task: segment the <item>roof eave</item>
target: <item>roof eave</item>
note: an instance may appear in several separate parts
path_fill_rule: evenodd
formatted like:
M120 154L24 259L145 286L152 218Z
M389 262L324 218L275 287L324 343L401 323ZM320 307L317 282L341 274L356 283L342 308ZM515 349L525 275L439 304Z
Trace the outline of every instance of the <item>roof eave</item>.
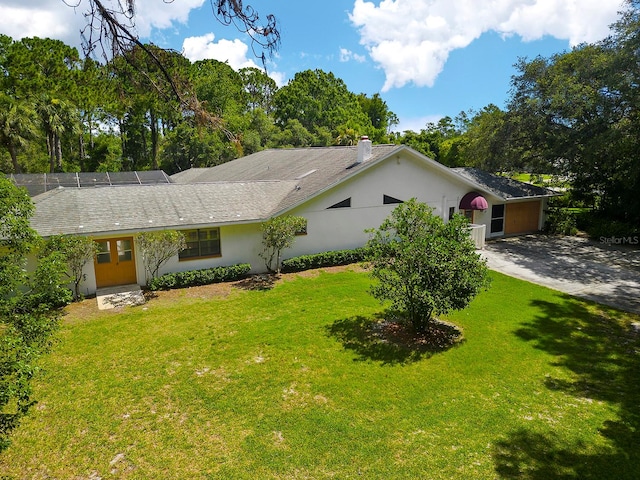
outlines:
M95 237L111 237L125 235L134 235L138 233L149 231L176 230L187 230L201 228L211 228L238 225L247 225L261 223L268 220L269 216L264 218L255 218L232 221L227 221L174 224L170 225L159 225L135 228L100 230L86 230L78 228L58 232L41 235L44 239L56 235L81 235Z

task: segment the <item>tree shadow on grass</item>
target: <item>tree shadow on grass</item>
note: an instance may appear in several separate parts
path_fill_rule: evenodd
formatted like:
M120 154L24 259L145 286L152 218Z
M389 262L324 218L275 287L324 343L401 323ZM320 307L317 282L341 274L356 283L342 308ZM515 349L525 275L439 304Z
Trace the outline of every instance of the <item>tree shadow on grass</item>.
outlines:
M563 392L584 402L598 401L605 402L617 409L618 419L605 422L599 429L602 440L597 447L577 442L572 444L551 433L542 433L519 429L496 442L494 452L495 469L501 478L518 479L640 479L640 335L631 323L623 321L620 312L610 308L577 300L567 295L559 294L560 302L533 301L539 313L534 319L515 332L518 337L555 356L554 365L570 372L572 379L548 377L544 378L545 386L550 390Z
M382 312L371 317L359 316L351 317L336 321L326 328L328 335L335 338L342 343L345 349L353 350L358 356L355 360L364 361L376 361L385 364L405 364L415 362L447 350L463 342L462 332L455 325L434 319L424 333L416 333L396 315L390 312Z
M10 436L12 431L19 426L20 415L13 413L0 413L0 454L9 447L10 443Z
M273 288L280 277L275 274L256 274L248 277L235 283L234 286L241 289L245 290L254 291L265 291L273 289Z
M531 432L524 429L520 429L510 434L508 438L494 444L494 459L498 476L503 479L534 480L547 480L556 479L569 480L638 479L638 473L624 451L601 447L595 451L591 449L587 451L588 446L581 442L567 443L552 432L544 434Z

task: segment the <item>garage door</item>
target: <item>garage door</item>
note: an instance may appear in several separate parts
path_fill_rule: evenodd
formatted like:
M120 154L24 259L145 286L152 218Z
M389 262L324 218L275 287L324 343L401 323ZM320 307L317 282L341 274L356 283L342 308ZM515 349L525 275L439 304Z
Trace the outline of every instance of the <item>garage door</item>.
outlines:
M540 200L527 202L517 203L511 203L506 205L505 222L504 231L505 235L533 232L537 231L539 228L540 206Z

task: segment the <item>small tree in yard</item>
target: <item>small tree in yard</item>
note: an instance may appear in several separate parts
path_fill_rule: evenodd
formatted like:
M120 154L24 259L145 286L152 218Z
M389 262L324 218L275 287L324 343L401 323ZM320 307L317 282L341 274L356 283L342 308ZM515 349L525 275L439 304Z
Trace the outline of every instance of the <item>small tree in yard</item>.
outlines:
M292 246L295 240L296 233L306 230L306 219L302 217L287 215L288 216L274 217L263 223L261 227L263 236L262 242L264 249L260 256L265 260L265 264L269 272L280 274L281 266L281 255L283 250Z
M369 231L373 234L367 245L371 275L376 281L370 290L373 296L382 301L388 300L392 302L392 308L405 314L416 332L425 332L434 315L439 315L465 308L478 293L489 285L488 271L485 261L480 259L470 238L467 219L457 214L447 223L433 213L430 207L412 199L399 205L377 230Z
M60 235L56 235L51 237L46 241L44 249L41 253L41 257L50 255L55 252L59 252L69 268L69 276L74 285L74 298L79 300L80 296L79 286L83 278L84 266L92 260L97 252L98 248L97 244L89 237L73 235L69 236Z
M142 256L147 276L147 283L158 276L159 269L163 265L171 258L178 254L181 251L187 248L186 240L184 234L174 230L144 232L138 235L137 240L137 246Z

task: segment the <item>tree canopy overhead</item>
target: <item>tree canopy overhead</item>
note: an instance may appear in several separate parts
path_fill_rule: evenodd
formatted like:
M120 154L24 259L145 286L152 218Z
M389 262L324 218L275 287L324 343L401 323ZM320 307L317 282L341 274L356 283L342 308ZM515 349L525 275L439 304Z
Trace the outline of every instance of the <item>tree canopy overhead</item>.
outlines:
M356 95L348 90L344 82L333 75L319 70L306 72L281 90L263 70L248 68L235 71L226 63L211 59L191 62L179 53L163 50L153 45L135 46L128 54L141 68L134 68L127 59L119 56L104 64L80 58L76 50L58 41L29 37L18 41L0 35L0 66L4 72L0 79L0 168L2 172L110 171L156 169L161 168L170 173L193 167L213 166L265 148L277 147L348 144L356 142L361 135L368 135L380 143L388 140L384 119L395 117L379 96ZM185 109L176 96L160 94L168 88L164 71L170 74L174 88L197 101L197 107ZM314 86L323 90L319 107L313 116L303 107ZM151 52L163 62L164 73L147 53Z
M613 29L611 36L598 43L581 45L568 52L546 58L538 57L529 61L523 59L517 64L518 74L513 77L513 91L509 108L512 147L518 152L520 160L542 171L554 171L565 175L571 180L574 194L595 203L602 212L628 222L640 223L640 200L636 192L640 189L640 164L636 153L640 151L640 71L638 67L637 53L640 42L640 24L638 2L634 1Z
M70 7L77 8L83 4L87 6L87 24L81 33L84 53L89 58L99 52L105 62L117 57L125 58L133 67L145 73L145 67L129 54L137 48L142 49L161 72L173 93L186 108L198 110L193 97L187 96L179 88L162 58L152 49L140 41L135 31L136 17L136 0L63 0ZM208 0L211 6L213 17L225 25L232 25L251 38L254 53L264 61L266 52L270 55L278 48L280 41L280 33L276 18L273 14L267 14L264 18L250 5L245 5L242 0Z

